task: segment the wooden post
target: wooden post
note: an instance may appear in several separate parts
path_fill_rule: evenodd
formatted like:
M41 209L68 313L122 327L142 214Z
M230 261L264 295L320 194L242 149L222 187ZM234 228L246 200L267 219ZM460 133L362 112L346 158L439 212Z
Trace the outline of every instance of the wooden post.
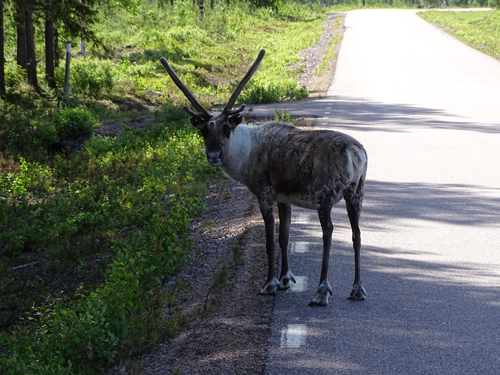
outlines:
M71 42L72 41L68 40L66 46L66 60L65 77L64 90L64 94L67 98L69 95L69 74L70 66L71 46Z

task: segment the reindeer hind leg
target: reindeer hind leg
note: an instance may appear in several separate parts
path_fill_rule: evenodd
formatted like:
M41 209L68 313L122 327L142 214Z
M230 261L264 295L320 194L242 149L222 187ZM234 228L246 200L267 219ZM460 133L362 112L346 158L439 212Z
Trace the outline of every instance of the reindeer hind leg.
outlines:
M363 300L366 298L367 294L361 283L360 270L360 259L361 237L361 232L359 226L359 220L361 212L363 194L362 196L363 185L361 181L356 192L345 196L346 207L352 231L352 238L354 251L355 265L355 276L352 289L349 297L348 298L352 300Z
M331 211L333 204L333 194L325 194L319 202L318 209L318 213L323 233L323 253L321 275L318 288L313 298L309 304L309 306L327 306L329 295L332 295L332 291L327 278L328 274L329 258L333 230L333 226L331 220Z

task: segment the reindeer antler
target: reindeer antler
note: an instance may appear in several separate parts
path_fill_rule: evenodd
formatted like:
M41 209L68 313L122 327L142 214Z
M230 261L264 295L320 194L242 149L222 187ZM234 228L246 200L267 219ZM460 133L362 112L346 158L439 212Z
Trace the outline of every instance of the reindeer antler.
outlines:
M193 111L186 106L184 106L184 110L193 116L200 118L204 118L209 119L211 116L197 101L191 92L182 82L170 66L165 58L161 57L160 61L174 82L177 86L184 94L198 112Z
M235 110L231 110L234 105L241 92L244 87L248 82L258 68L261 62L265 55L266 51L262 48L259 53L257 58L249 70L240 82L231 96L229 100L223 110L220 116L225 115L227 116L241 112L244 110L245 106L244 104Z
M259 66L266 52L264 49L261 49L256 60L240 82L231 96L223 110L219 118L236 114L242 112L246 108L244 104L233 110L232 108L244 87L253 75ZM182 82L170 66L165 58L161 57L160 61L176 85L184 94L198 112L194 112L188 107L184 105L184 110L195 117L209 119L211 116L197 101L191 92Z

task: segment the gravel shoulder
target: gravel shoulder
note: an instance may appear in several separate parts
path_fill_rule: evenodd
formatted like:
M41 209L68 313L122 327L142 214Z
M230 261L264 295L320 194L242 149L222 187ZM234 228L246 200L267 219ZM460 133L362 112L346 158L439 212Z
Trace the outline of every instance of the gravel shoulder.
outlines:
M256 295L267 277L267 257L265 251L265 237L263 223L257 201L245 187L231 180L217 181L211 186L206 200L207 210L191 224L192 239L194 243L192 250L192 259L170 283L183 286L175 290L182 311L189 317L188 322L179 328L174 338L160 345L157 352L145 355L133 366L128 362L115 368L113 373L128 374L263 374L267 354L267 346L275 297ZM310 99L324 96L333 77L336 61L331 61L329 67L320 78L313 73L320 65L328 47L328 43L335 33L334 20L341 14L329 14L324 34L318 44L302 52L304 71L298 78L300 86L305 85L311 93ZM227 279L221 288L215 291L209 291L225 265L228 271ZM310 119L298 119L297 126L311 126Z

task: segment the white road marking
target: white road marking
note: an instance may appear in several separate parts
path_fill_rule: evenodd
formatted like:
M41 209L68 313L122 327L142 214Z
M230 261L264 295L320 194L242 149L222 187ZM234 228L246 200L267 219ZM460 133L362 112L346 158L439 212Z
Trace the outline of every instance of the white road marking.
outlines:
M310 214L298 214L296 218L295 223L300 224L308 224L310 221Z
M291 287L286 291L289 292L302 292L306 290L307 289L308 281L308 277L306 276L295 276L296 283L292 283Z
M307 242L303 242L299 241L300 242L293 242L291 248L291 253L305 253L308 251L308 247L309 247Z
M307 330L307 326L304 324L289 324L287 327L282 329L281 340L281 347L298 348L305 345L306 341Z
M325 112L326 115L327 113L327 115L331 113L329 112Z

